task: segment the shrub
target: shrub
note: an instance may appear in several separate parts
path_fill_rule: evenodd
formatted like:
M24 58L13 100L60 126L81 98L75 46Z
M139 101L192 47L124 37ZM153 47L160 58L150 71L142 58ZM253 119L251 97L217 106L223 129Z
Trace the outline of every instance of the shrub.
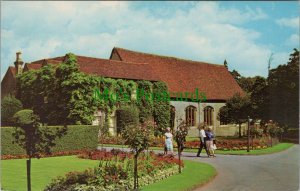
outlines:
M131 125L129 124L136 125L137 125L139 121L139 113L137 108L136 107L128 106L123 106L115 113L117 113L117 117L118 133L119 133L124 129L126 125Z
M4 97L1 103L1 124L4 125L13 125L13 115L17 112L21 110L23 106L22 105L21 101L20 101L14 97L10 95Z
M44 189L48 191L59 191L63 190L68 191L114 191L121 190L128 191L133 189L133 165L132 160L122 160L114 161L114 158L107 157L105 162L101 156L101 160L98 167L94 168L94 170L89 169L82 172L69 172L63 177L59 177L54 180ZM138 165L141 172L140 174L139 185L143 186L157 182L170 176L178 173L176 164L180 162L173 156L162 156L156 155L152 152L149 154L141 153ZM118 149L109 152L104 150L95 152L85 153L85 156L92 159L100 153L107 156L112 156L119 159L119 156L123 154L129 157L133 155L133 153L124 152ZM182 167L183 163L181 163Z
M157 125L157 127L155 130L155 135L161 135L165 132L166 128L170 126L170 96L168 93L168 89L165 83L163 82L156 82L154 83L153 84L153 92L156 96L156 100L153 103L153 116L155 121Z
M93 150L97 148L98 142L98 136L99 126L94 126L82 125L80 126L68 126L68 130L66 135L60 139L55 140L56 146L51 149L52 152L59 152L79 150ZM12 127L5 127L1 129L1 145L2 145L1 149L2 155L21 155L26 153L21 147L17 145L12 143L14 141L14 137L12 135L14 128ZM46 127L41 128L48 128L54 130L59 126L50 126Z

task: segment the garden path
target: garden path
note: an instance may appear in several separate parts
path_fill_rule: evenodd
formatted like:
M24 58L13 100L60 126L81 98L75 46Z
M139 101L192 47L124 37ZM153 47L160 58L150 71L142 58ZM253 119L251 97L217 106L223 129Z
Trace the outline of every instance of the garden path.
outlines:
M290 191L299 191L299 145L295 145L289 149L281 152L267 155L249 156L227 155L219 155L215 158L210 158L202 157L199 159L194 157L194 154L188 153L185 154L186 158L190 158L191 160L195 160L211 164L215 167L218 173L214 180L203 186L194 190L197 191L253 191L283 191L281 190Z
M194 190L195 191L268 191L299 191L299 145L296 145L286 150L278 153L266 155L250 156L226 155L219 155L215 158L199 157L201 158L195 157L195 153L183 153L183 159L197 161L211 164L216 168L218 175L209 183ZM113 148L106 147L108 150ZM154 151L158 153L162 151Z

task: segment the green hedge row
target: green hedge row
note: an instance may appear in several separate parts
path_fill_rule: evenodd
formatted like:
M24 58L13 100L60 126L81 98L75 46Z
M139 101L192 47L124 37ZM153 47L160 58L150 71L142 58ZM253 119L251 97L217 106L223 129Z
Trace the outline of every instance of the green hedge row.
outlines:
M56 140L56 146L52 148L52 152L68 151L79 150L83 150L88 149L86 150L96 149L98 144L98 136L99 126L81 125L71 125L73 126L68 126L68 130L66 135L61 138ZM12 135L14 128L12 127L1 127L1 155L16 155L25 154L25 152L22 148L17 145L12 143L14 139ZM55 129L59 126L49 126L43 128L51 128Z

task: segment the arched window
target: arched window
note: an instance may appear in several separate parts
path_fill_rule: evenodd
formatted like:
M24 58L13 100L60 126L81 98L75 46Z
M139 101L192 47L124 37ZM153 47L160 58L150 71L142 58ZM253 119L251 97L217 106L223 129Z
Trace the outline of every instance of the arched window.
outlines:
M208 126L212 126L214 121L213 120L213 113L214 109L210 106L208 106L204 108L204 123L205 121Z
M196 111L197 111L196 107L192 106L188 106L185 110L186 114L186 122L187 126L195 126L196 124Z
M170 127L173 131L174 127L175 123L174 124L175 120L175 111L176 111L175 107L171 105L170 108Z

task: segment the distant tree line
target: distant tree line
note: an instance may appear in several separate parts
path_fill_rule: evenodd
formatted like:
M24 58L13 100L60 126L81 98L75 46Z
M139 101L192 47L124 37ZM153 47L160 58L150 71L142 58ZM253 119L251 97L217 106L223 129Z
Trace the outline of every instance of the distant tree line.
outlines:
M267 78L261 76L249 77L245 77L241 75L235 70L230 72L239 85L245 91L246 95L244 96L235 95L232 99L228 100L226 106L221 109L219 116L223 121L234 122L239 124L247 119L247 115L254 119L259 119L266 121L271 119L277 122L280 126L284 126L287 128L298 128L299 118L299 50L294 49L290 56L290 57L286 64L282 64L275 68L270 70ZM225 59L224 65L227 67L227 62Z

